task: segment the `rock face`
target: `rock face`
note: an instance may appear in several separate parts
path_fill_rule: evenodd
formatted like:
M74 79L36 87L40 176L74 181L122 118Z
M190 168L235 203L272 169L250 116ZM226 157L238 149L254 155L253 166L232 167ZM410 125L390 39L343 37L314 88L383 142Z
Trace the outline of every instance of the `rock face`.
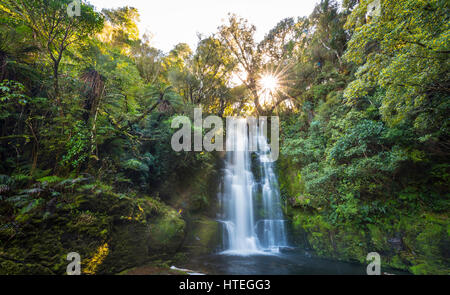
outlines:
M200 216L195 218L191 222L191 230L189 230L184 244L184 249L193 256L198 255L209 254L215 252L217 248L220 244L219 223L213 219L204 216Z
M150 223L149 228L149 235L148 248L151 253L157 252L168 253L173 253L177 251L180 247L183 241L184 236L185 232L185 223L180 217L178 213L174 210L170 210L163 215L157 218L154 222Z
M380 219L378 224L367 224L362 228L350 223L343 226L334 225L328 222L322 215L298 210L291 210L290 215L298 232L305 236L306 243L298 243L299 247L313 250L315 255L344 261L357 261L366 265L366 257L369 252L378 252L381 257L382 266L405 270L415 274L450 274L450 263L449 256L450 242L447 221L432 215L424 215L423 220L408 216L400 216L400 221L393 226Z
M113 193L103 193L88 195L66 196L64 201L58 202L54 213L44 217L39 211L20 224L10 224L0 229L0 274L64 274L69 263L66 259L68 253L73 252L79 253L81 257L81 269L84 274L113 274L137 265L141 265L152 258L175 252L181 246L185 232L185 223L176 211L156 199L144 196L131 198L119 196Z
M197 170L191 175L176 185L172 185L178 181L174 180L166 183L172 183L171 186L161 190L161 194L172 208L177 208L186 222L185 234L182 245L179 251L189 259L198 255L210 254L215 252L221 243L220 228L219 223L216 221L218 209L217 196L217 190L219 185L220 175L218 172L223 163L222 159L220 154L214 154L215 157L210 160L209 164Z

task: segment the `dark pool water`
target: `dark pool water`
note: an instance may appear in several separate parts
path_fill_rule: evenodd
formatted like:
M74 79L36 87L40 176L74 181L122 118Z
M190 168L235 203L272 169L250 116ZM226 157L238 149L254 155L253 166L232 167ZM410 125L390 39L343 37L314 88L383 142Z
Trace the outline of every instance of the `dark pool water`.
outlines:
M301 251L290 251L288 252L270 255L261 255L239 256L215 254L198 257L191 260L186 266L187 267L203 273L215 275L223 274L226 275L366 275L366 265L328 260L315 257ZM407 273L386 268L381 265L381 272L392 274L407 274Z

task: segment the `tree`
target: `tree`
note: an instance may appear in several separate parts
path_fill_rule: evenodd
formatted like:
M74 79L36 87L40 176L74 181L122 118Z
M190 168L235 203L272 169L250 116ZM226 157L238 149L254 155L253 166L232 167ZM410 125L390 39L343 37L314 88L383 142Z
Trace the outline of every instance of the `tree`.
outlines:
M162 51L150 46L149 41L148 35L144 35L142 40L138 40L138 42L133 46L132 50L132 54L136 63L136 65L142 77L147 84L154 84L159 79L162 72L163 64L162 66L163 59L163 55Z
M0 82L6 79L12 80L15 78L29 76L34 70L29 65L37 59L37 47L33 44L29 44L27 37L29 37L29 32L23 26L18 28L11 28L7 26L2 26L0 29Z
M411 124L422 142L427 142L431 148L447 155L449 147L447 115L449 111L448 101L450 92L448 71L449 65L449 6L448 1L434 0L430 1L408 0L399 1L383 1L380 9L382 13L366 19L366 13L369 1L362 1L349 17L346 27L354 29L354 33L349 43L345 58L359 66L355 80L348 85L345 95L352 104L372 93L378 88L385 90L385 94L381 99L381 113L384 119L391 126L402 124Z
M299 18L296 22L294 18L286 18L281 21L272 29L269 32L265 37L258 45L258 50L264 53L265 57L269 58L269 62L275 62L280 63L292 57L295 49L302 41L304 34L304 29L305 19Z
M85 123L91 123L90 140L90 146L89 151L92 155L95 147L95 143L96 129L97 119L100 107L100 101L104 94L105 88L105 79L99 72L94 69L86 70L82 75L80 80L84 82L85 103L84 108L85 112L84 116Z
M102 12L105 17L105 26L100 37L101 40L121 49L124 54L130 54L132 48L137 41L139 44L139 30L137 24L139 21L139 13L136 8L126 6L115 9L103 9Z
M219 115L222 115L226 106L226 101L230 97L229 92L228 82L235 67L235 63L226 47L222 45L220 41L212 36L199 41L195 54L193 55L188 51L183 55L179 55L184 51L180 51L180 46L170 53L166 61L166 65L168 66L169 80L174 86L186 102L196 105L200 104L206 108L211 112L215 112Z
M295 65L302 61L298 60L298 56L304 58L302 50L307 46L309 23L306 18L299 18L295 20L292 18L287 18L279 22L265 37L258 45L258 50L263 55L264 63L264 71L269 73L277 78L278 89L274 90L268 112L272 114L284 102L288 101L292 104L304 92L305 86L301 84L302 79L295 74Z
M221 26L219 29L219 34L221 42L229 49L233 57L237 61L240 78L240 79L250 92L252 96L254 105L258 114L262 114L264 111L262 106L261 106L257 82L259 73L262 68L262 53L257 49L257 44L254 38L256 27L248 24L248 21L235 15L229 15L229 24Z
M349 37L344 28L344 24L346 19L346 15L339 12L339 6L337 2L333 0L322 0L315 8L310 17L310 22L314 31L312 42L314 43L318 43L318 47L322 47L319 58L319 62L322 57L331 55L337 59L340 67L342 67L342 56L346 48L347 41Z
M94 11L93 7L83 3L81 6L81 15L76 17L70 17L67 12L67 5L73 1L67 0L26 0L20 1L10 0L6 0L0 5L0 9L12 17L18 19L31 28L35 39L42 52L46 52L52 68L54 83L54 97L60 109L61 116L63 116L64 112L59 90L59 70L64 54L70 46L79 45L88 37L100 31L103 25L103 17Z
M230 97L228 82L236 65L235 60L233 59L229 50L221 44L220 40L212 36L207 38L200 40L192 62L194 74L200 82L196 102L209 107L211 112L215 112L220 116L222 116L225 108Z
M179 43L174 47L164 59L163 64L164 68L165 80L164 82L169 85L173 85L174 87L183 98L185 102L189 102L194 103L194 92L200 83L192 73L192 51L187 43Z

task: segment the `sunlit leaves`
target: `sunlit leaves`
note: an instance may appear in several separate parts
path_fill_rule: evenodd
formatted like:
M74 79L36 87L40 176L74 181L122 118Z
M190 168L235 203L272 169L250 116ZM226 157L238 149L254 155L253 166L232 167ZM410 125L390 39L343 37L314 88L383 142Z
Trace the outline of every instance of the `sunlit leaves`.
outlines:
M345 95L350 99L357 99L366 95L376 87L380 86L387 91L382 103L381 112L387 122L394 125L415 116L421 112L426 111L429 98L431 93L440 93L441 103L448 95L448 78L445 74L448 70L449 39L448 2L439 0L429 1L409 0L395 1L382 1L382 14L366 22L361 22L361 15L371 1L364 1L354 10L347 23L347 27L354 27L355 30L345 57L349 61L361 65L356 75L357 79L347 87Z

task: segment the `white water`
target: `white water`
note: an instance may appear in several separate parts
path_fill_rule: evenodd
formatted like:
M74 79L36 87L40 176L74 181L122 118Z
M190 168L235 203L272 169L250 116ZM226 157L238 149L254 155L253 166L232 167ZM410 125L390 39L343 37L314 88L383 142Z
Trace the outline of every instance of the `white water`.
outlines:
M256 134L251 135L258 145L257 160L255 164L259 166L260 174L260 181L256 181L252 171L251 154L249 150L249 143L248 126L245 118L238 121L236 129L232 128L227 128L227 138L229 142L223 181L223 189L220 196L221 205L223 209L222 216L224 249L223 254L245 255L278 253L280 248L287 246L285 223L281 209L279 189L277 179L274 172L273 163L264 161L271 150L260 127Z

